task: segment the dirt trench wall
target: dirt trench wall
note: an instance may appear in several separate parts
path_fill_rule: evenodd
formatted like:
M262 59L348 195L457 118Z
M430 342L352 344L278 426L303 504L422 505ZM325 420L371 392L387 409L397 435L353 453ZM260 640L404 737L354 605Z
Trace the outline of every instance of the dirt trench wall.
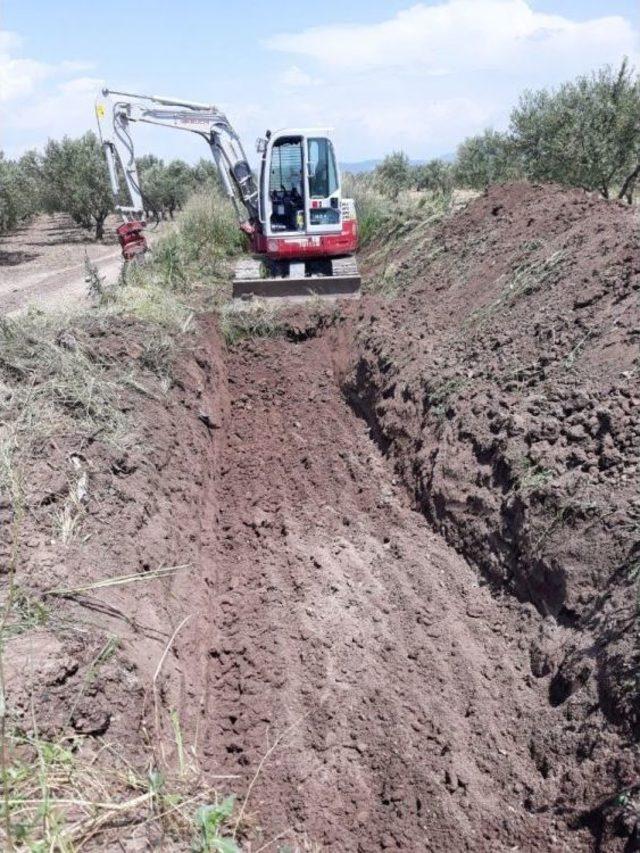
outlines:
M550 700L556 705L583 689L616 721L635 728L638 719L636 618L640 455L640 364L638 348L640 261L636 212L580 192L553 187L516 185L493 188L434 232L429 252L408 242L398 249L400 291L395 301L365 304L357 322L356 362L346 389L365 413L382 448L395 460L396 467L420 508L447 540L466 556L496 588L506 588L564 626L577 629L570 647L543 642L531 652L535 674L550 677Z
M109 440L61 433L45 440L25 465L25 512L21 528L16 580L21 609L42 600L43 627L17 624L4 655L11 726L30 731L34 712L40 736L54 739L62 733L98 736L127 749L127 761L143 767L149 764L149 749L162 751L161 768L174 767L177 720L186 751L202 749L198 738L205 706L209 644L216 604L210 557L212 525L206 524L218 513L215 486L219 471L218 437L225 425L227 401L226 378L216 321L204 318L194 351L192 341L178 341L169 391L154 372L143 367L151 330L136 321L114 319L71 330L77 345L101 363L120 389L117 399L119 415L127 418L126 432ZM68 509L77 477L73 461L82 468L87 496L73 536L64 543L57 534L55 521ZM0 508L3 531L9 532L10 504L2 498ZM138 582L94 586L129 574L139 576ZM0 552L6 559L11 545L9 536L1 538ZM55 587L72 590L62 597L48 594ZM121 382L123 370L136 378L131 384Z

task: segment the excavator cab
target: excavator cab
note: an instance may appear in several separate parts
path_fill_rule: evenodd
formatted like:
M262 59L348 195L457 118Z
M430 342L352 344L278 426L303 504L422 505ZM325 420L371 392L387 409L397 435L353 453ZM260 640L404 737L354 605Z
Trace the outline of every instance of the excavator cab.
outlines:
M267 137L262 153L260 184L265 209L261 211L265 228L266 236L295 235L301 232L308 234L339 234L342 229L341 197L339 176L332 142L325 130L314 129L303 132L283 130Z

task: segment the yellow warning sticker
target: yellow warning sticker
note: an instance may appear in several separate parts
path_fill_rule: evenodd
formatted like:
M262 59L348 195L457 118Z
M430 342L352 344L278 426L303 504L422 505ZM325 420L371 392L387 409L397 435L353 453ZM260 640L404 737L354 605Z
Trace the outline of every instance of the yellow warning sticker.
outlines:
M104 105L100 104L96 104L96 113L99 119L100 118L104 118L105 114L105 109Z

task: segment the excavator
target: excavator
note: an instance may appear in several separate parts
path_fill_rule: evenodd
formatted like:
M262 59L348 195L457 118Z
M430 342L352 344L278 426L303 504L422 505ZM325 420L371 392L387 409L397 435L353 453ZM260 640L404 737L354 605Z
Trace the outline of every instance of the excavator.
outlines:
M144 231L145 198L137 170L131 124L141 122L198 134L208 143L225 192L235 209L240 229L247 235L251 256L237 263L233 291L233 299L269 298L348 297L359 296L360 278L355 257L359 238L354 200L341 197L341 178L328 128L290 128L266 133L255 145L260 159L258 180L254 177L239 136L223 112L214 105L104 89L95 102L98 125L117 210L124 220L117 230L125 262L140 261L148 249Z

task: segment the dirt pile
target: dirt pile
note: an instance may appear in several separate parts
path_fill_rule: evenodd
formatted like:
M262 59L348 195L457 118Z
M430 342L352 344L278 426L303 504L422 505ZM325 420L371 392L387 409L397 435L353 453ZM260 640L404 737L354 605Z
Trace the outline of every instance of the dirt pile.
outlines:
M549 617L531 651L532 673L547 682L551 705L563 707L569 733L591 755L605 716L638 735L638 598L640 489L640 364L638 347L640 270L637 212L621 204L605 202L582 192L550 187L514 185L492 189L432 234L430 244L414 246L410 237L400 249L398 271L403 286L396 300L362 307L357 338L358 363L348 386L421 510L438 530L477 567L495 590L507 589Z

